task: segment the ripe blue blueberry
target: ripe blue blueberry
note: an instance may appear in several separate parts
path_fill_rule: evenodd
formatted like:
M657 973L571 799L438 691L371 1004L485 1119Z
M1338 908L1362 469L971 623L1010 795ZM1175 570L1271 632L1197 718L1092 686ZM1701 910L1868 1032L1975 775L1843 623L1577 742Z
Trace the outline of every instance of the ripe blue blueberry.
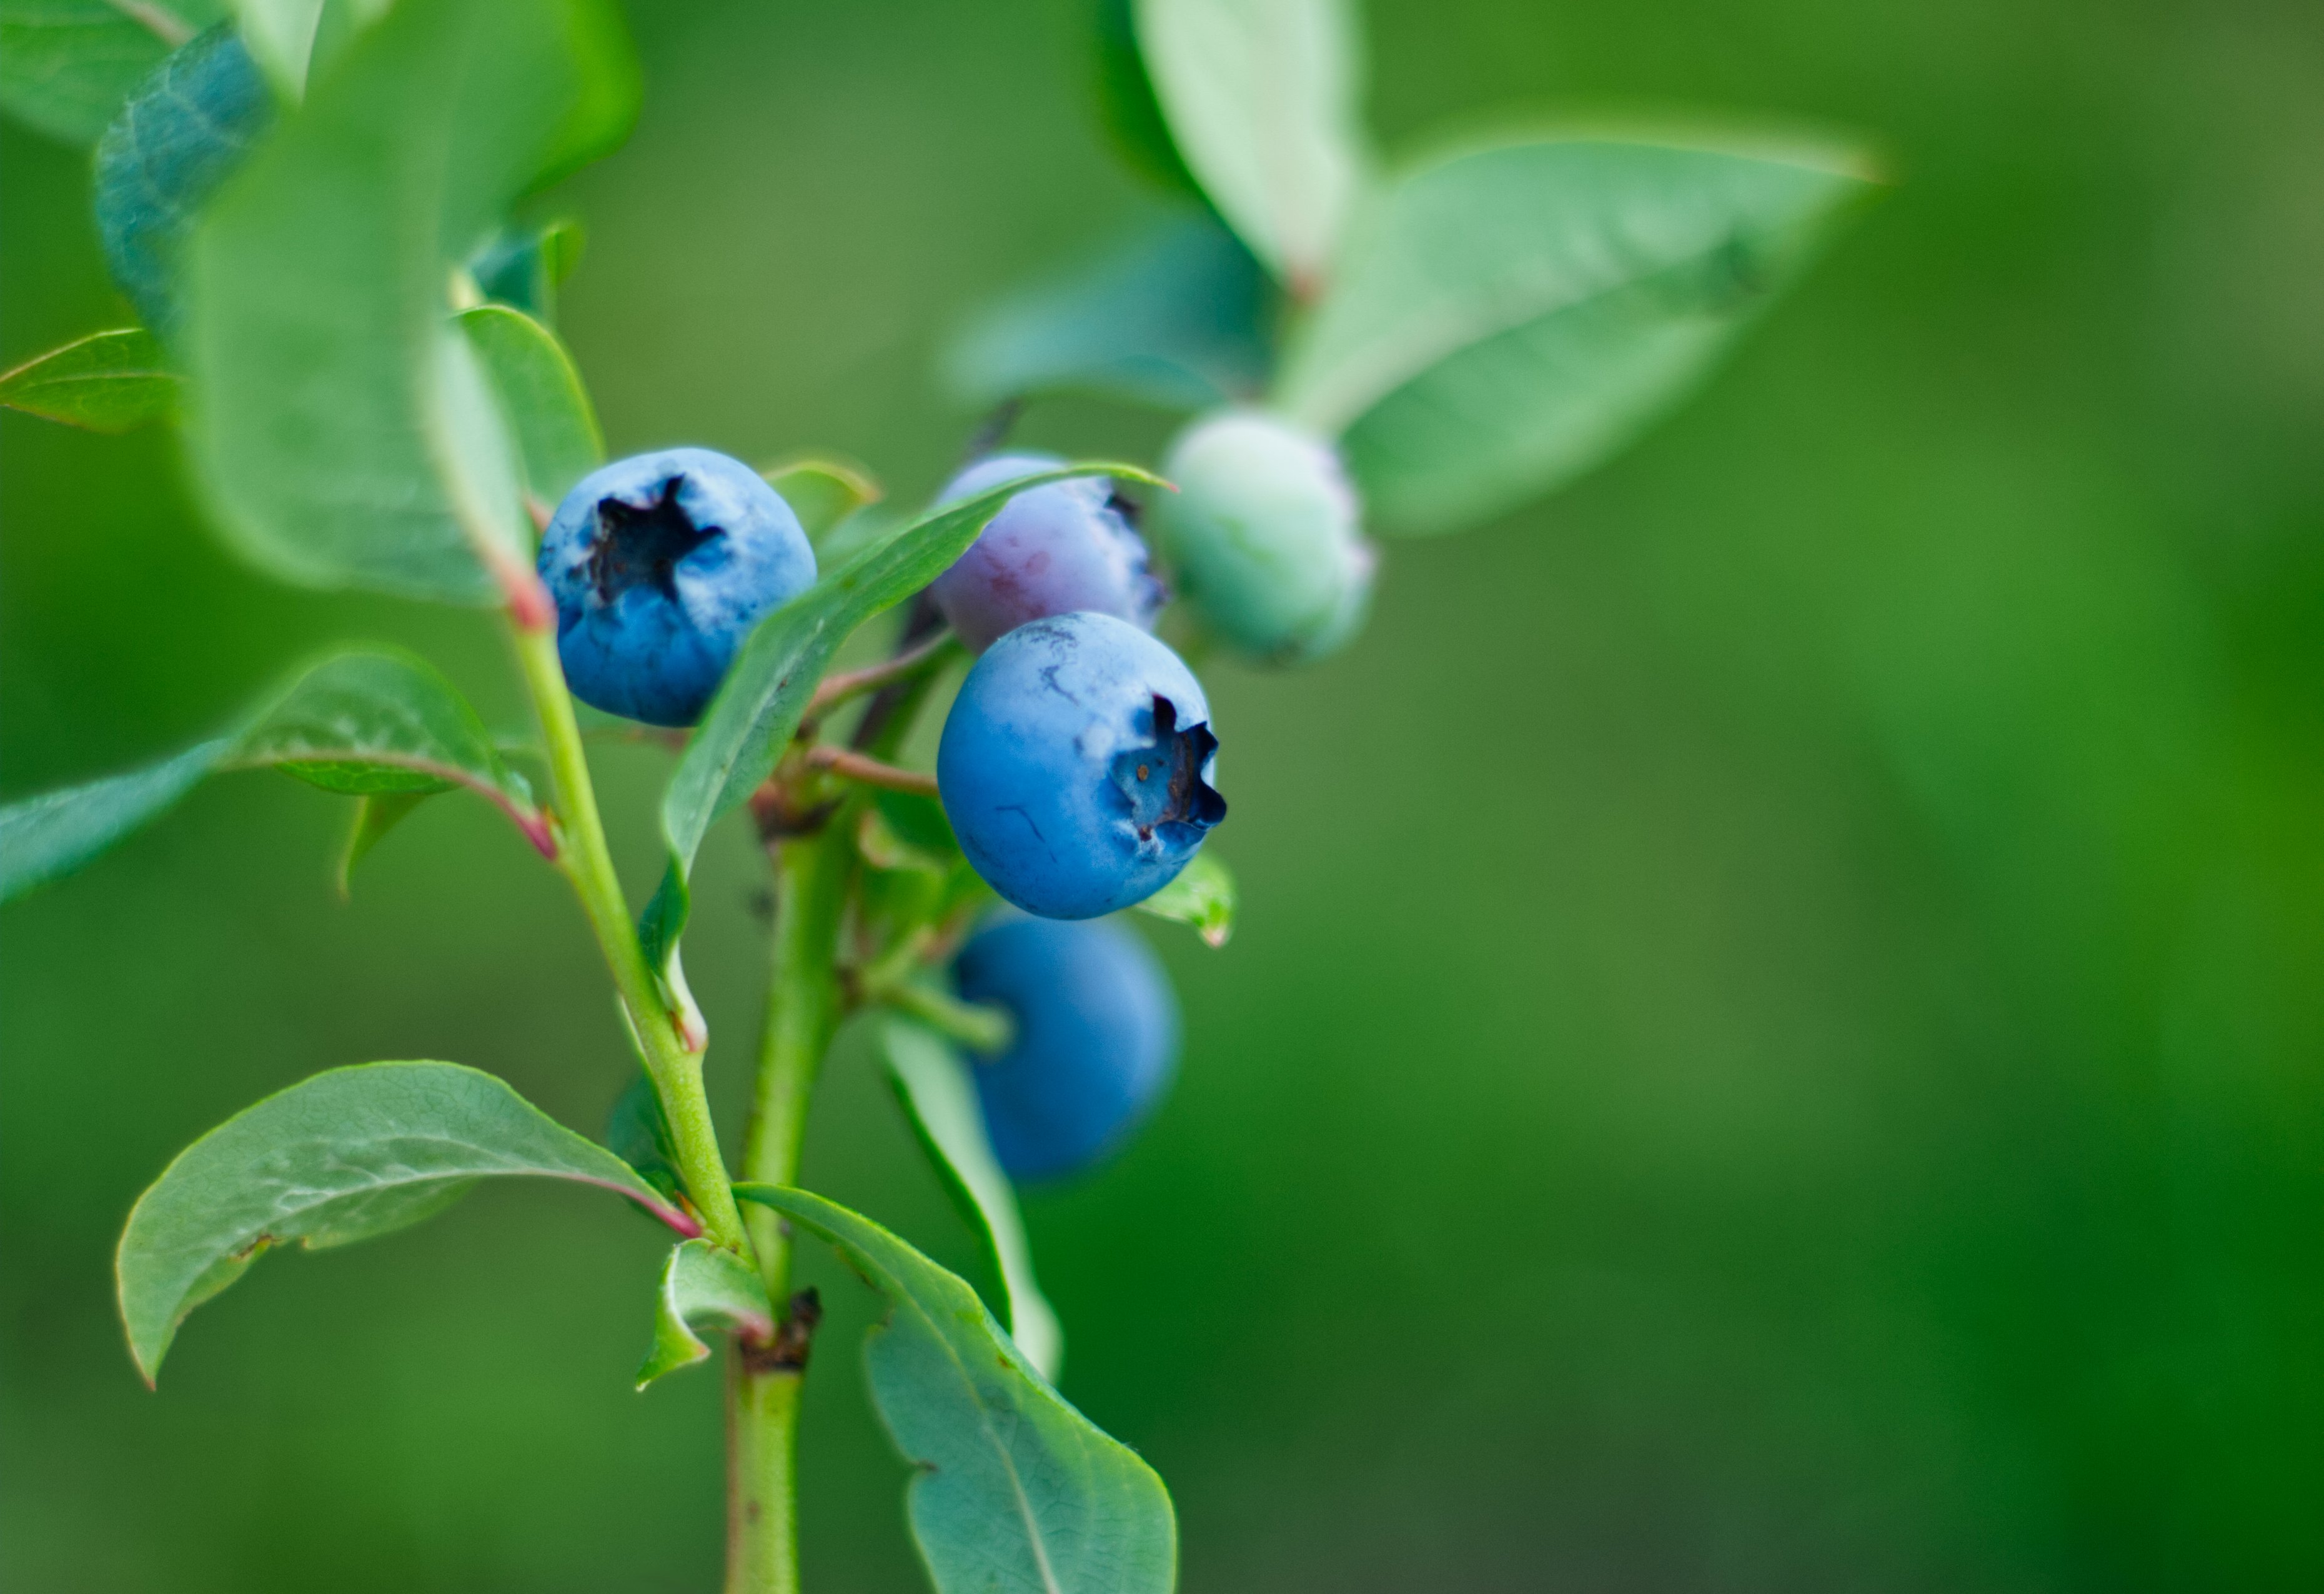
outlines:
M1073 923L1010 915L982 929L964 943L954 965L957 989L965 1000L1000 1005L1012 1015L1017 1027L1010 1048L996 1057L975 1059L973 1071L991 1144L1002 1168L1015 1180L1039 1180L1082 1171L1118 1149L1158 1100L1175 1070L1179 1042L1178 1013L1167 977L1142 940L1110 922Z
M1127 622L1102 614L1071 614L1021 626L991 647L970 671L946 719L938 749L937 775L943 803L970 864L1003 898L1029 913L1056 919L1088 919L1141 901L1176 876L1226 812L1225 802L1210 783L1216 747L1206 698L1192 673L1167 646Z
M1199 421L1173 444L1161 471L1180 491L1155 496L1151 526L1183 596L1210 633L1242 653L1270 663L1301 663L1323 657L1351 638L1365 618L1377 555L1359 533L1359 503L1332 448L1285 421L1256 411L1231 411Z
M1010 497L965 553L930 585L931 595L964 644L979 653L1015 627L1034 620L1071 612L1107 613L1147 629L1164 599L1163 588L1148 570L1148 550L1127 519L1108 477L1079 477L1031 489ZM964 471L945 487L940 502L956 503L1019 477L1058 468L1065 461L1041 454L991 456Z
M583 479L560 504L543 537L538 568L558 608L559 653L568 683L580 699L605 711L658 725L681 727L696 723L744 639L762 617L813 585L816 571L813 551L792 508L755 472L733 458L701 449L677 449L632 457L602 468Z

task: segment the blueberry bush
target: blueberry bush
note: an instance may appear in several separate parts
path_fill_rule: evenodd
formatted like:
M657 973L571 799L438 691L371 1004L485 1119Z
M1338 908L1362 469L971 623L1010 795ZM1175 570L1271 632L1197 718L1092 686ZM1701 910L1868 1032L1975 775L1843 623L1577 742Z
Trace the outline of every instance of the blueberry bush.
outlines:
M152 1382L188 1315L275 1247L347 1245L437 1216L482 1178L553 1178L611 1191L670 1231L659 1285L639 1280L643 1387L724 1350L729 1387L729 1589L796 1588L796 1419L820 1304L790 1279L802 1236L835 1247L890 1308L863 1349L876 1405L911 1474L908 1520L939 1590L1164 1591L1176 1581L1176 1519L1161 1479L1057 1394L1064 1332L1036 1284L1014 1187L1089 1172L1131 1136L1177 1068L1177 1002L1145 943L1110 915L1132 907L1227 941L1236 888L1218 854L1222 734L1190 663L1219 649L1271 667L1316 662L1359 636L1387 538L1452 532L1559 487L1618 448L1692 386L1876 182L1858 152L1743 131L1671 134L1543 125L1472 135L1383 164L1362 134L1357 21L1339 0L1111 0L1089 17L1108 125L1126 157L1176 199L1178 218L994 305L954 340L940 375L979 423L959 474L924 511L891 506L865 468L810 446L766 469L694 447L606 460L585 382L555 332L556 289L579 256L577 227L540 218L544 190L622 141L641 107L640 78L605 0L0 0L0 104L38 131L93 147L95 212L108 262L140 324L102 329L0 375L0 403L84 429L172 425L209 524L240 554L283 580L495 612L534 714L521 732L491 728L427 661L374 646L312 661L205 741L146 766L0 808L0 898L14 899L80 867L218 773L272 767L349 802L344 879L420 802L461 789L490 803L570 886L599 946L635 1063L600 1059L612 1112L596 1139L552 1120L493 1076L445 1061L382 1061L317 1073L202 1135L134 1201L117 1250L118 1298L134 1367ZM908 1128L983 1246L982 1289L874 1221L798 1187L816 1077L842 1023L873 1024ZM681 961L698 847L716 822L755 825L773 879L772 977L749 1117L730 1163L703 1089L712 1027ZM1068 391L1185 415L1159 463L1071 462L1005 449L1022 406ZM667 745L660 885L642 905L624 896L593 790L588 746L612 737ZM941 710L934 773L911 766L914 726Z

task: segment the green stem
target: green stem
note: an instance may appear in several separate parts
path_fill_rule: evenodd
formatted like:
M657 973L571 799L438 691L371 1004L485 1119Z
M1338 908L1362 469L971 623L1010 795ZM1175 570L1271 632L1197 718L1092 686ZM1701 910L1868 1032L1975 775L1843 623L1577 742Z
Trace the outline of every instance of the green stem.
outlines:
M743 1348L737 1345L729 1351L727 1387L729 1408L727 1594L798 1594L800 1586L797 1548L797 1423L804 1367L754 1371Z
M866 991L866 997L910 1015L976 1052L991 1055L1005 1051L1014 1039L1015 1026L1010 1014L996 1006L966 1003L924 985L900 980L883 988Z
M812 1089L843 1013L836 958L855 856L850 842L856 804L851 802L813 835L785 839L772 847L777 899L769 997L742 1166L750 1181L795 1186ZM754 1253L770 1299L786 1315L775 1340L783 1356L736 1342L729 1350L728 1556L725 1594L797 1594L797 1417L813 1321L809 1302L789 1300L791 1237L777 1213L753 1206L749 1217ZM862 751L876 760L892 757L927 693L936 665L951 656L946 640L935 638L854 682L827 682L825 707L858 689L878 689L865 724L857 730Z
M742 1166L749 1180L788 1186L797 1182L806 1119L814 1085L842 1014L835 959L853 861L848 826L835 819L816 835L785 839L775 848L776 905L769 1000ZM796 1513L796 1423L811 1321L793 1323L800 1307L788 1302L791 1239L778 1214L754 1206L748 1217L755 1255L770 1299L785 1309L787 1333L778 1333L778 1343L796 1347L795 1355L770 1358L738 1343L729 1356L729 1550L726 1594L794 1594L798 1586Z
M746 1248L745 1232L719 1148L703 1083L702 1052L687 1045L641 951L632 915L610 856L580 734L551 632L518 624L512 626L521 667L542 728L558 822L558 862L577 894L629 1016L669 1123L679 1172L714 1243L738 1250Z
M796 1184L807 1108L821 1064L842 1015L836 966L839 935L853 861L843 815L812 836L785 839L774 848L776 904L769 997L742 1164L744 1176L754 1182ZM754 1206L748 1216L758 1261L771 1298L779 1302L788 1288L788 1243L778 1214Z

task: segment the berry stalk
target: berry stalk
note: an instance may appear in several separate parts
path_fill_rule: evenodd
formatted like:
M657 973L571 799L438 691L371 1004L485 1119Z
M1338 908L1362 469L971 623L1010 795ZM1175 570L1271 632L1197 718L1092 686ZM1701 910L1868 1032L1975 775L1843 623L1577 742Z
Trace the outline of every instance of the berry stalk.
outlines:
M993 1054L1007 1051L1016 1037L1016 1024L1007 1011L997 1006L964 1002L931 987L904 978L884 983L867 983L862 992L865 1000L882 1004L916 1017L975 1053Z

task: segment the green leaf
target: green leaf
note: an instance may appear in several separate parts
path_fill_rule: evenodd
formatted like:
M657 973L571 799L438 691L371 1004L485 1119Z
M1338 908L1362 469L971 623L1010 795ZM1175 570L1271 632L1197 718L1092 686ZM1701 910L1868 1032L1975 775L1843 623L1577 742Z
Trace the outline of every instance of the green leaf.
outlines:
M309 67L326 6L326 0L230 0L249 53L283 99L294 103L303 95Z
M1133 0L1098 0L1095 61L1100 114L1117 147L1131 166L1162 185L1200 198L1201 190L1175 145L1137 43Z
M35 796L0 809L0 904L76 869L159 817L208 774L218 769L276 767L326 790L356 795L429 793L465 785L500 807L544 855L554 856L554 836L521 778L507 766L474 711L441 675L412 655L387 650L355 650L324 659L247 715L229 732L152 767Z
M515 455L470 342L447 318L455 263L466 261L520 194L607 134L605 99L622 96L626 61L605 43L620 35L597 0L403 0L358 39L215 203L188 256L185 347L195 396L189 442L216 520L240 551L282 578L320 587L356 587L447 602L489 605L530 570L531 537L520 498Z
M612 1189L689 1237L699 1229L607 1150L558 1125L493 1075L446 1062L406 1061L357 1065L326 1071L262 1101L203 1136L178 1156L133 1208L115 1257L118 1294L133 1355L150 1384L185 1315L230 1284L264 1250L298 1240L312 1250L377 1237L435 1215L481 1178L516 1175L558 1178Z
M1367 166L1358 107L1362 74L1360 32L1343 0L1135 0L1139 51L1178 151L1220 213L1280 281L1305 298L1327 278L1337 238L1364 181Z
M872 794L855 819L854 848L866 867L860 879L860 909L866 932L886 940L948 921L960 906L989 891L968 864L936 800L917 793L881 792ZM890 796L903 800L893 804L883 800Z
M958 840L938 799L918 793L879 789L873 792L865 818L878 822L871 829L874 839L865 857L876 868L913 868L945 873L963 858Z
M358 865L383 839L435 792L425 790L370 792L358 797L355 820L337 867L335 880L337 894L344 900L351 894L352 874Z
M244 732L226 764L230 767L278 767L326 790L353 794L439 791L454 785L467 787L501 808L538 846L549 847L547 827L524 782L503 761L491 735L456 689L423 660L400 651L367 648L335 655L312 667Z
M0 0L0 109L43 134L83 146L97 139L137 85L170 53L222 17L220 0L145 0L133 7L110 0Z
M143 329L132 328L90 334L0 374L0 405L91 431L115 434L175 414L182 380L164 361L159 342Z
M580 224L567 218L534 227L505 227L471 257L467 267L482 292L493 300L517 309L546 326L554 324L557 292L578 263L586 236Z
M806 454L766 468L761 474L800 518L804 531L820 547L826 534L860 510L881 500L884 492L876 480L858 464L831 457Z
M1250 252L1212 218L1192 216L1149 230L1060 276L1011 295L981 313L951 345L944 360L946 381L965 401L982 403L1047 392L1079 392L1184 412L1254 395L1266 381L1270 356L1267 322L1270 303L1266 278Z
M309 80L329 66L355 35L378 21L389 8L390 0L230 0L248 49L282 100L294 105L303 97Z
M210 773L233 745L230 738L201 744L156 765L26 799L0 808L0 904L10 901L80 867L166 811Z
M684 1185L678 1169L674 1143L660 1098L650 1077L641 1070L617 1099L608 1119L604 1138L607 1146L664 1195L676 1199Z
M966 1067L942 1036L901 1016L889 1015L881 1022L881 1041L893 1085L918 1138L954 1204L975 1236L1002 1288L1003 1318L1011 1338L1046 1380L1056 1381L1061 1367L1064 1347L1061 1327L1051 1305L1040 1292L1012 1187L991 1151L973 1085Z
M709 1358L710 1349L695 1330L704 1327L736 1331L762 1340L774 1331L774 1315L759 1273L736 1254L698 1237L676 1245L665 1264L659 1289L653 1343L635 1381L641 1392L659 1377Z
M1198 853L1171 883L1137 905L1139 910L1157 917L1190 924L1213 949L1224 946L1231 935L1239 895L1232 874L1223 861L1207 849Z
M1416 167L1386 188L1351 230L1333 286L1286 357L1279 400L1312 426L1340 432L1370 511L1392 528L1434 533L1477 520L1563 484L1620 446L1702 377L1730 339L1806 262L1841 211L1870 191L1873 180L1859 159L1827 153L1778 153L1576 137L1538 138L1471 147Z
M1058 1396L983 1308L971 1287L876 1224L819 1197L783 1187L743 1184L734 1193L781 1211L832 1243L891 1306L890 1320L867 1337L865 1358L875 1403L899 1451L918 1469L908 1487L908 1510L915 1537L938 1594L1169 1594L1177 1570L1175 1515L1161 1480L1133 1451L1109 1437Z
M636 124L642 98L642 75L618 5L607 0L559 0L563 47L571 64L576 94L556 127L548 155L525 190L526 194L540 192L622 146ZM577 255L578 236L569 240ZM561 264L569 271L570 258Z
M168 333L178 322L180 271L184 252L201 212L275 120L275 103L265 80L233 27L222 23L171 53L126 101L97 145L95 166L95 213L108 269L149 326Z
M711 821L742 803L771 773L837 649L859 625L922 588L956 561L1010 496L1032 485L1101 474L1150 483L1157 480L1144 470L1119 464L1084 464L1027 476L964 501L937 507L855 555L804 594L761 621L746 641L683 754L665 791L659 816L669 857L662 882L644 913L640 931L650 965L669 974L690 906L686 876Z
M516 440L526 490L546 511L552 511L574 485L604 460L604 440L585 385L568 351L546 326L509 305L489 304L464 311L458 320L489 378L509 431Z

